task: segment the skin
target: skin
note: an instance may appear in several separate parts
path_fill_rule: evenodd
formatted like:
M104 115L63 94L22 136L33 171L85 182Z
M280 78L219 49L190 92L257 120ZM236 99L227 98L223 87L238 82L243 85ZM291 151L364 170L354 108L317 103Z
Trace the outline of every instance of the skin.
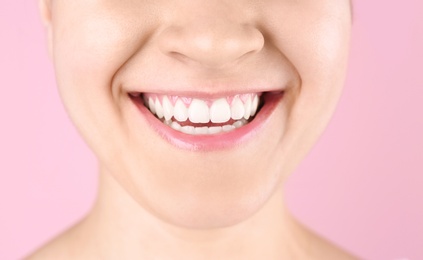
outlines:
M294 219L285 206L283 188L285 180L311 148L326 127L341 93L346 71L351 24L350 2L346 0L263 0L212 1L200 0L157 1L117 0L88 1L84 0L40 0L40 11L47 30L50 55L55 65L57 81L62 100L77 129L99 159L100 177L98 199L86 218L32 255L27 259L357 259L315 234ZM286 87L284 99L271 115L265 129L243 145L224 150L202 151L182 149L167 142L156 133L139 114L128 97L129 91L223 96L227 93L261 92Z

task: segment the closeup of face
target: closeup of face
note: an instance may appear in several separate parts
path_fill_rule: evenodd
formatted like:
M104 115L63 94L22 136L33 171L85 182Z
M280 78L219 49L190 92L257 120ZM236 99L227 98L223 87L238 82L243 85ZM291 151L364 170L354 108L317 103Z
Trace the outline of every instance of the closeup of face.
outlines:
M212 228L233 225L246 219L258 211L281 186L316 141L327 125L341 93L346 71L351 22L350 4L349 0L177 0L71 0L41 0L48 27L50 51L55 66L57 82L62 100L72 120L99 160L102 174L111 174L124 190L149 212L168 223L191 228Z

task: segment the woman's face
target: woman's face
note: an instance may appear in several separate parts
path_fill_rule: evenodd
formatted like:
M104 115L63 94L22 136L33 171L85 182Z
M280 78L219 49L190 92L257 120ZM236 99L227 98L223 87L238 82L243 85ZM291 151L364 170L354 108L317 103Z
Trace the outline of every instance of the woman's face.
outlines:
M183 227L204 228L228 226L244 220L259 210L275 192L308 151L327 125L341 92L345 74L351 21L349 0L215 0L52 0L42 0L51 8L50 44L60 93L66 108L77 128L98 157L103 174L111 174L117 181L142 207L163 220Z

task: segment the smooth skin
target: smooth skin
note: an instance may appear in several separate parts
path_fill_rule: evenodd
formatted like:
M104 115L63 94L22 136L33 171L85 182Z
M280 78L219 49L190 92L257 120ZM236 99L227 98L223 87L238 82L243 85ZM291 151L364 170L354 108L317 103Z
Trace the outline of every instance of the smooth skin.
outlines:
M98 158L100 175L98 198L91 212L76 225L27 258L30 259L323 259L358 259L305 227L291 216L285 205L283 187L286 179L308 152L324 130L332 115L341 93L346 72L351 26L351 9L349 0L71 0L39 0L41 14L47 29L50 56L54 63L59 90L66 109L78 130ZM222 150L200 151L186 149L170 144L155 132L134 106L127 94L132 91L185 95L223 96L227 93L263 92L286 88L284 98L269 117L266 127L242 145Z

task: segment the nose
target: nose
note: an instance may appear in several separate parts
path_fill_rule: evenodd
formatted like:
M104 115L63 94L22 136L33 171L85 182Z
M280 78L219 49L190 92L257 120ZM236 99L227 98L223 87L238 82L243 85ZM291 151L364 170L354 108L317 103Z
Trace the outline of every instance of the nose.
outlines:
M193 63L206 68L220 68L228 64L232 64L249 55L259 52L264 47L264 38L262 33L255 27L247 23L241 23L231 20L226 17L211 15L205 15L192 20L182 25L173 25L169 26L162 31L159 36L159 47L161 52L170 57L186 63Z

